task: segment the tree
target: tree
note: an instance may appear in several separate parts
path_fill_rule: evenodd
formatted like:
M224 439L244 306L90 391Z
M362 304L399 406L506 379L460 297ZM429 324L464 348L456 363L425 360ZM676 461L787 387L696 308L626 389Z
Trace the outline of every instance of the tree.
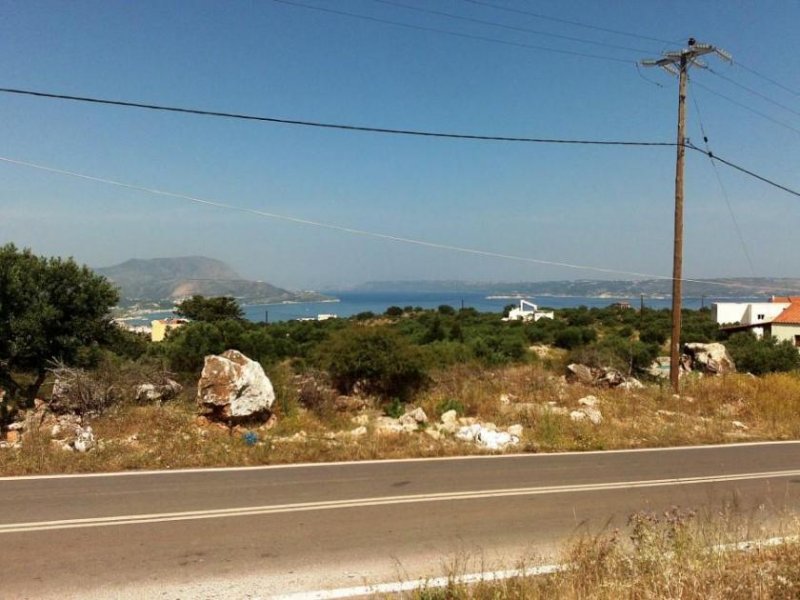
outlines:
M66 365L78 365L92 348L109 339L112 328L109 311L118 301L117 291L104 277L94 274L87 266L80 266L72 259L36 257L29 249L20 251L12 243L0 247L0 384L8 388L12 395L23 395L29 404L33 401L45 379L48 366L56 360ZM33 374L33 380L25 385L17 378L20 371Z
M214 322L226 320L244 320L244 313L235 298L226 296L209 298L199 295L195 295L190 298L183 301L176 307L175 312L178 316L197 321L210 322Z
M385 399L398 398L405 400L425 383L427 376L421 354L406 339L390 329L378 327L356 327L338 332L317 348L320 365L327 370L334 384L341 393L351 394L358 383L365 392L378 395Z
M738 371L760 375L772 372L792 371L800 368L800 354L790 341L779 342L773 337L766 337L759 339L749 332L740 332L732 335L725 344L735 363Z

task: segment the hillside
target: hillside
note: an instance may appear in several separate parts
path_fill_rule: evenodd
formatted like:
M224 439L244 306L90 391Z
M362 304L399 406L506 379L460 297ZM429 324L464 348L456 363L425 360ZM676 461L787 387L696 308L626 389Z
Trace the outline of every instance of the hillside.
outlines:
M222 261L205 257L185 257L145 259L132 259L111 267L98 268L94 271L106 277L119 287L122 304L171 301L197 294L207 296L233 296L243 303L271 303L289 301L316 301L328 298L313 292L294 292L280 288L265 282L247 280Z
M514 295L580 297L638 297L641 293L646 297L665 297L671 295L671 279L651 279L635 281L583 280L531 282L481 282L459 281L382 281L368 282L356 287L356 291L373 292L467 292ZM719 278L695 282L683 282L683 295L687 297L707 296L713 298L738 297L767 297L773 295L800 295L800 278Z

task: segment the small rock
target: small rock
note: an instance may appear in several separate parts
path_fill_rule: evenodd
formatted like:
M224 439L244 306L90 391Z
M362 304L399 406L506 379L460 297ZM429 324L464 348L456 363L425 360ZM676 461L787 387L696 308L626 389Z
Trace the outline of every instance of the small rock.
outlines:
M522 436L523 430L523 426L519 424L515 424L508 427L507 431L509 434L518 438Z
M351 437L361 437L367 434L368 431L366 426L362 425L348 432Z
M95 447L96 443L94 435L91 426L87 426L86 428L82 428L78 433L76 438L72 444L76 451L83 453L88 451Z
M504 393L500 395L500 399L499 400L501 405L507 405L511 403L511 400L509 395Z
M597 408L593 407L584 407L582 410L593 424L598 425L604 420L601 413Z
M589 395L578 400L578 404L582 406L591 407L596 407L600 402L598 398L592 395Z
M365 414L355 416L350 419L355 424L361 426L365 426L369 424L369 419L370 421L369 415Z
M417 408L407 413L406 414L414 419L415 422L419 424L428 423L428 418L426 414L422 408Z
M742 430L747 430L750 428L742 422L740 421L735 421L737 420L731 422L734 428Z
M451 424L455 425L458 419L456 410L449 410L442 414L440 418L441 422L446 425Z
M572 421L576 421L577 422L585 420L587 415L582 411L572 411L569 416Z
M425 428L425 434L435 440L439 440L443 437L440 431L431 428L427 428L426 430Z

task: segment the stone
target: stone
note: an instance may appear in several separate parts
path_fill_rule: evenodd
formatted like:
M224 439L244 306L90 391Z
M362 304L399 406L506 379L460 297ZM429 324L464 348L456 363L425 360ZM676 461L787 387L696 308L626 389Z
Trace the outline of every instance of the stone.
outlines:
M582 411L574 411L570 412L570 419L577 422L582 421L586 419L586 414Z
M443 437L441 432L435 429L429 428L428 428L423 432L430 437L435 440L439 440Z
M369 415L365 414L355 416L350 419L354 424L360 426L364 426L368 425L370 420Z
M701 371L708 374L724 374L736 371L735 364L724 345L720 343L685 343L684 350L689 357L691 357L693 369Z
M368 432L367 427L362 425L362 426L356 428L348 432L351 437L360 437L365 436Z
M732 424L734 428L742 430L747 430L750 428L749 427L740 421L732 421Z
M396 419L386 416L380 416L375 421L374 425L376 433L383 435L387 434L402 433L407 429Z
M596 426L602 423L603 418L601 412L596 407L584 406L578 410L570 412L570 418L574 421L579 422L587 419Z
M261 417L269 413L271 407L275 400L275 394L271 383L260 364L250 359L236 350L228 350L221 355L206 356L203 370L198 384L197 401L201 408L206 409L212 417L220 420L251 419Z
M636 389L642 389L646 386L637 379L633 377L628 377L619 387L623 389L631 390Z
M566 376L568 382L578 382L587 385L594 385L595 378L589 366L573 363L567 366L567 372Z
M509 395L504 393L500 395L499 401L501 405L508 405L511 403L511 399Z
M598 398L592 395L589 395L578 400L578 404L582 406L592 407L596 407L600 402Z
M95 438L91 426L87 426L86 428L80 428L72 445L76 451L83 453L88 451L94 448L96 444Z
M456 410L449 410L441 415L440 419L441 423L446 425L451 424L455 425L458 419Z
M150 383L142 384L136 387L135 394L136 401L144 403L155 402L162 402L170 400L176 397L182 391L183 387L178 383L171 379L167 379L161 384L154 384Z
M510 435L518 438L522 436L523 430L523 426L520 424L515 424L508 427L507 431Z
M409 416L418 424L428 423L428 418L425 412L422 408L415 408L414 410L406 413Z

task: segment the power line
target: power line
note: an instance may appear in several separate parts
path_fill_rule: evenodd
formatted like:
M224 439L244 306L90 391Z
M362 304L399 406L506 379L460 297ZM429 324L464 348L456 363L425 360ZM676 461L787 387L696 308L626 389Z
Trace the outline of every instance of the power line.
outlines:
M719 97L725 100L765 119L775 124L800 134L800 129L794 127L784 122L774 118L762 112L717 91L695 80L694 85L703 89L707 92Z
M796 115L800 117L800 112L779 102L764 94L750 87L740 83L710 68L706 69L714 75L730 83L735 86L740 88L770 103Z
M571 139L523 137L469 134L461 133L374 127L272 117L181 107L88 97L10 88L0 88L0 93L29 96L52 99L73 101L132 108L136 108L187 114L291 125L350 131L441 138L487 141L552 144L572 144L626 146L676 146L673 142Z
M150 194L189 201L193 203L279 220L366 237L436 249L527 263L619 275L626 275L641 278L664 280L672 280L670 276L657 275L645 273L528 257L440 243L371 231L330 223L275 213L174 192L124 182L48 166L36 163L0 156L0 161L18 166L22 166L38 170L143 192ZM726 287L743 287L742 284L698 279L681 279L685 282L714 285Z
M703 122L698 102L694 94L692 98L697 117L706 150L709 157L709 162L715 174L719 187L741 245L744 254L748 263L752 276L756 277L756 271L739 224L734 212L725 186L723 182L716 163L713 159L713 154L711 151L707 134Z
M291 6L368 21L416 30L437 33L461 38L481 41L509 46L542 51L625 64L629 64L634 61L610 56L593 54L584 52L560 49L544 46L535 45L478 35L456 32L444 29L406 23L320 6L316 6L290 0L271 0L274 2Z
M687 142L686 147L701 153L705 154L714 160L761 181L795 196L800 197L800 191L795 190L785 186L725 159L709 151L706 151L696 146L690 142Z
M77 96L8 88L0 88L0 93L4 93L116 106L147 109L178 113L266 122L352 131L464 140L551 144L641 147L677 147L676 142L569 139L479 135L429 131L371 127L287 119L177 107ZM719 157L714 154L713 159L791 194L800 196L798 192ZM687 147L705 154L708 153L688 143ZM695 81L694 84L708 89Z
M666 44L674 44L675 40L667 40L663 39L620 30L612 29L576 21L559 18L530 11L497 5L492 3L479 0L462 0L462 1L495 9L513 13L526 15L545 20L567 24L579 27L638 39Z
M800 96L800 91L790 88L786 86L778 81L763 74L745 65L740 62L734 63L739 67L761 79L778 87L796 96Z
M376 3L403 8L427 14L435 15L462 21L503 28L509 30L556 38L580 43L640 53L645 53L650 51L637 48L629 47L592 40L522 27L498 22L479 19L433 9L424 8L390 0L371 0Z

